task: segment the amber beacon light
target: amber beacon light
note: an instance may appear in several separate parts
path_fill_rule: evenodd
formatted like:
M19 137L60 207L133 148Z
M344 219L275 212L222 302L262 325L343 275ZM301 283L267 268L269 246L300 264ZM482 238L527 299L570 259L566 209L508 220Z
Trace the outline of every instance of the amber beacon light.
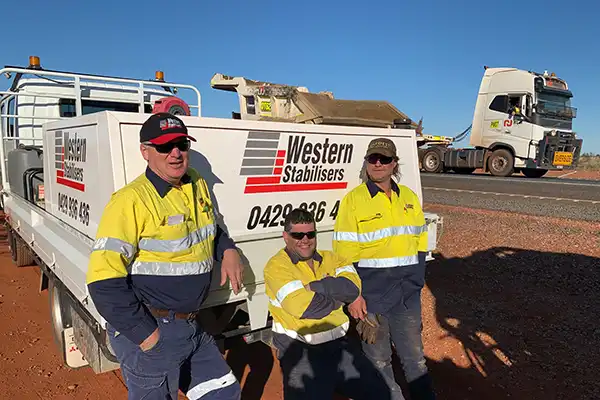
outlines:
M40 62L40 58L37 56L29 56L29 66L30 68L39 69L41 66Z

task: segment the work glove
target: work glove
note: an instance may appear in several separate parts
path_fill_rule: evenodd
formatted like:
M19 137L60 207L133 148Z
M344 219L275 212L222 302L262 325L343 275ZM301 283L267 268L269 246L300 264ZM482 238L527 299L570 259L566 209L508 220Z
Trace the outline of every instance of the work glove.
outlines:
M378 314L368 313L363 320L360 320L357 324L356 328L358 333L362 340L369 344L373 344L376 342L378 333L381 326Z

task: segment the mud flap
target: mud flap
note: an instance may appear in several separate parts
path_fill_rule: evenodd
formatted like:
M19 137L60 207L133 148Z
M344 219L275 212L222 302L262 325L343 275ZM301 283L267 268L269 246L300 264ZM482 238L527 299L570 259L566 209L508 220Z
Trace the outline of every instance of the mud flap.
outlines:
M74 330L72 326L63 330L63 342L65 345L63 350L64 352L64 358L66 363L69 367L74 369L83 367L88 365L88 363L79 349L74 340Z

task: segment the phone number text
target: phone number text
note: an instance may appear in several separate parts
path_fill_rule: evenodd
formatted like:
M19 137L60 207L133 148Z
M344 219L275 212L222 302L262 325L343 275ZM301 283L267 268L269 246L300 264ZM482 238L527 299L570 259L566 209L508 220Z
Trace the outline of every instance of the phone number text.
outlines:
M265 206L256 205L251 209L247 223L247 230L253 230L259 227L266 228L273 227L284 226L285 222L285 218L295 207L289 203L284 205L280 204L273 204ZM304 202L296 207L307 210L313 215L317 223L322 221L327 216L335 221L338 211L340 202L338 199L333 206L328 206L327 201L313 202Z
M69 217L87 226L89 225L89 212L90 208L89 204L67 195L62 193L58 193L58 210Z

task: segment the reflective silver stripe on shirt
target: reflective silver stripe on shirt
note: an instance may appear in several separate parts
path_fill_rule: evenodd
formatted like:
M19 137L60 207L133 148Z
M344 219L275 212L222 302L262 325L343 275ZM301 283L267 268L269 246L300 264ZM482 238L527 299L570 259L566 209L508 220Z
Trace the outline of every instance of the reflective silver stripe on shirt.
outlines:
M282 306L280 302L276 299L269 299L269 302L275 307L282 308Z
M209 393L216 390L235 384L238 381L232 371L230 371L222 377L211 379L204 382L200 383L189 390L186 395L189 400L196 400L200 399Z
M131 275L146 275L169 276L177 276L198 275L212 271L213 261L212 259L205 260L196 262L182 262L178 263L174 262L148 262L136 260L131 266Z
M411 255L413 256L393 257L389 258L385 258L361 259L358 264L358 267L367 268L389 268L399 266L406 266L418 264L419 260L418 255Z
M305 334L301 335L297 332L293 330L284 328L279 322L273 322L272 328L273 332L284 334L296 340L309 344L320 344L344 337L349 329L349 322L346 322L341 325L330 330L309 334Z
M303 289L304 285L303 284L300 280L294 280L296 281L291 281L281 287L278 291L276 295L276 298L279 303L282 303L285 298L290 294L298 290Z
M168 240L146 238L140 239L139 246L140 250L143 250L155 252L175 252L191 248L193 246L207 239L216 232L216 227L214 224L210 224L203 227L180 239Z
M399 226L389 227L366 233L344 232L334 232L333 236L333 240L342 241L348 241L364 243L375 241L391 236L410 235L417 235L427 231L427 225L421 226Z
M342 273L344 272L353 273L357 274L357 272L353 265L348 265L346 266L337 268L335 271L335 275L337 276Z
M333 235L333 240L336 241L348 241L357 242L358 240L358 233L354 232L334 232Z
M94 243L92 251L97 251L104 250L113 251L119 253L125 257L130 262L136 252L136 248L134 245L119 239L110 237L103 237L97 239Z

